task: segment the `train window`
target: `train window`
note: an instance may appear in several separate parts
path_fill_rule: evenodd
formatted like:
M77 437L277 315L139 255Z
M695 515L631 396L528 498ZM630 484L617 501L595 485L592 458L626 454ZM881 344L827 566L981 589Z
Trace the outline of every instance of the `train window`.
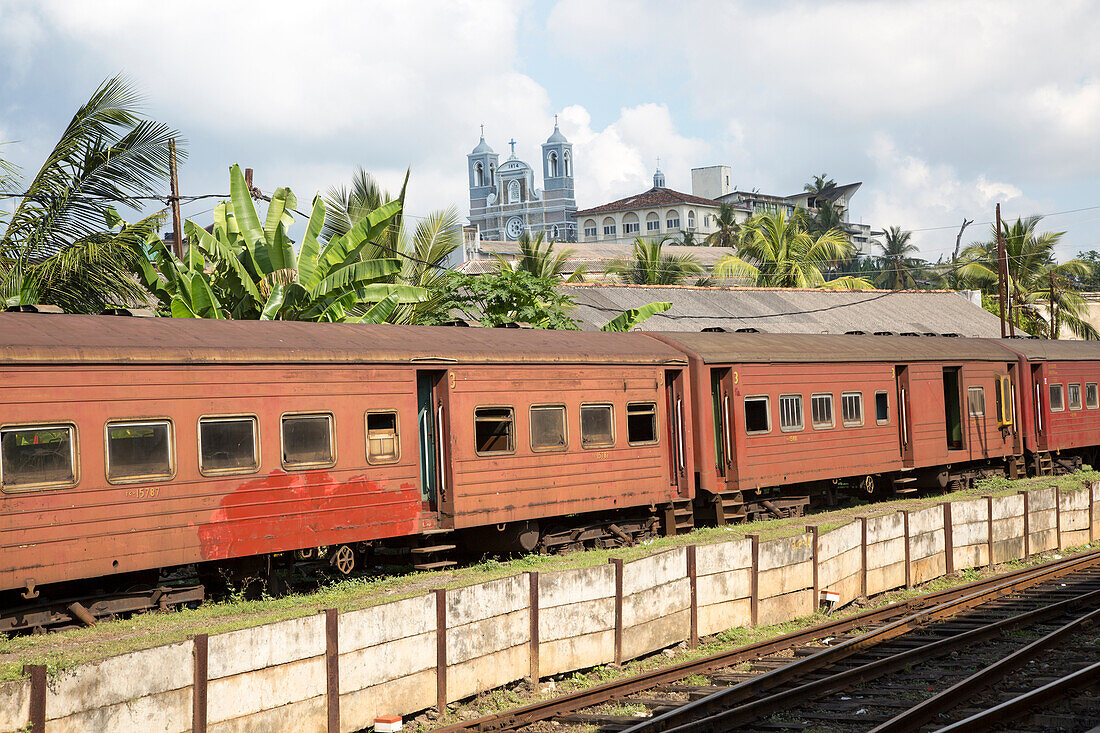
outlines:
M811 396L811 416L812 424L815 429L826 429L834 427L833 406L833 398L832 394L816 394Z
M751 434L766 433L770 431L770 418L769 399L766 395L756 397L746 397L744 401L746 433Z
M76 481L75 440L75 428L70 425L41 425L6 428L0 431L0 485L5 490L18 490L38 488L56 488L75 485Z
M255 416L234 416L232 417L205 417L199 419L199 471L205 475L248 473L255 472L259 467L257 444L257 424Z
M399 459L398 414L394 411L381 411L377 412L367 412L366 417L367 459L369 464L382 464L395 462Z
M474 410L475 434L475 450L478 455L505 453L510 453L514 451L514 412L512 407L479 407Z
M882 425L888 424L889 420L889 399L887 391L878 391L875 396L876 416L876 420L877 424Z
M1070 410L1078 410L1082 409L1081 390L1080 384L1072 383L1067 385L1068 406Z
M313 468L333 465L335 463L333 445L333 418L330 413L285 415L281 419L282 447L282 463L285 468Z
M106 425L107 449L107 481L120 482L171 478L173 474L173 447L171 423L165 420L154 421L111 422Z
M586 448L605 447L612 446L614 442L613 409L611 405L605 404L597 405L582 405L580 409L581 425L581 435L582 447Z
M854 427L863 425L862 403L862 392L849 392L842 394L842 419L844 427Z
M627 403L627 433L628 443L632 445L650 444L658 442L657 425L657 409L655 403Z
M1049 384L1049 408L1052 412L1065 410L1063 392L1063 386L1060 384Z
M567 445L566 416L566 408L562 405L538 405L530 407L531 446L532 450L540 451L561 450L565 449Z
M972 386L968 388L968 411L970 416L977 417L984 417L985 413L985 397L984 388L979 386Z
M1100 408L1100 397L1098 397L1098 383L1087 383L1085 386L1085 404L1087 409L1096 409Z
M792 395L781 395L779 399L780 419L780 425L782 432L803 430L804 424L802 401L802 396L797 394Z

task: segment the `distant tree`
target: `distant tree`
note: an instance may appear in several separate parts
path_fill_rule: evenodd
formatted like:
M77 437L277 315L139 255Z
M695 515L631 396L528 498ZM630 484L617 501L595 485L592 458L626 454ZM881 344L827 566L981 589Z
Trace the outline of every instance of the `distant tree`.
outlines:
M846 276L826 282L825 273L852 256L852 244L842 233L835 229L817 236L807 231L802 212L798 211L789 219L784 213L762 214L752 218L743 226L737 255L725 255L715 266L714 274L719 277L744 278L758 286L792 287L871 288L871 284L864 279Z
M229 174L232 200L215 207L213 234L188 219L184 228L190 242L185 258L179 259L154 235L147 242L150 258L138 271L145 285L174 317L359 322L381 323L389 319L399 304L419 302L426 297L423 288L390 282L402 270L398 258L374 256L369 247L392 222L401 205L394 200L365 216L349 231L322 244L318 237L325 221L325 203L317 196L297 250L287 235L297 201L290 189L280 188L273 193L264 219L260 220L240 167L234 164Z
M574 253L574 249L568 248L555 252L553 239L544 241L544 233L540 232L533 237L525 230L518 239L519 257L514 263L498 256L498 268L506 268L525 271L537 277L558 281L572 282L583 281L585 268L578 265L570 275L565 275L568 264Z
M681 238L677 244L684 246L697 246L698 244L695 239L695 233L689 230L682 233Z
M457 314L466 321L478 323L486 327L497 327L512 323L527 324L536 328L560 330L576 330L577 322L569 315L574 307L572 299L557 288L558 282L548 277L541 277L524 270L503 267L498 272L475 275L451 271L431 287L438 293L429 293L429 297L437 296L442 306L426 324L447 322Z
M672 255L663 253L663 245L669 241L667 238L655 239L648 239L641 237L634 237L632 257L628 260L612 263L604 270L623 283L643 285L676 285L695 275L702 275L705 271L693 255Z
M1088 268L1088 273L1071 279L1079 289L1093 291L1100 290L1100 253L1096 249L1083 252L1079 252L1076 258L1077 260L1086 264Z
M129 273L136 257L132 244L161 223L156 214L133 224L124 224L113 207L124 206L137 210L146 208L143 197L161 195L168 178L170 141L179 135L166 125L144 118L140 113L141 97L118 75L102 83L74 115L40 168L30 180L22 180L14 166L0 160L0 191L22 194L0 234L0 287L6 300L29 300L58 305L71 312L98 312L105 304L128 305L145 302L148 296ZM187 155L181 144L176 155L181 158Z
M740 225L736 220L736 211L730 203L721 203L715 218L715 231L708 235L704 241L708 245L712 246L731 247L735 246L740 229Z
M1064 232L1038 232L1041 216L1017 220L1006 228L1003 234L1007 255L1012 320L1017 327L1031 334L1057 338L1059 327L1064 325L1080 338L1093 339L1100 338L1100 333L1084 319L1087 307L1075 286L1075 278L1088 277L1090 270L1087 262L1075 259L1060 263L1056 261L1054 251ZM991 226L990 241L973 243L960 254L959 278L962 283L977 287L990 294L999 294L998 279L996 228ZM1049 309L1053 304L1057 325L1052 334L1050 327ZM1050 290L1053 283L1055 296L1051 304Z
M898 290L913 288L916 284L915 273L919 272L920 262L912 256L919 250L911 242L911 233L895 226L885 230L885 242L881 245L883 252L877 263L881 271L876 279L877 284L889 289Z
M398 201L403 207L409 176L408 170L398 196L391 195L374 176L358 166L353 174L350 187L338 186L330 187L324 197L326 212L325 224L320 236L326 241L346 233L364 217L391 201ZM392 227L382 234L381 238L388 244L395 244L402 221L402 215L398 214L393 220Z

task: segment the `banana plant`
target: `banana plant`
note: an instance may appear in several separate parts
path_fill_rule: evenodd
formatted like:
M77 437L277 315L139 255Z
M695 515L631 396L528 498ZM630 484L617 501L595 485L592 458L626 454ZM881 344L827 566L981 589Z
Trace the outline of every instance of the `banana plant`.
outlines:
M667 311L672 307L672 302L652 302L642 306L624 311L599 329L605 332L626 332L632 330L653 315Z
M387 203L370 212L345 233L322 244L319 238L326 216L324 200L315 196L310 216L297 251L287 233L297 201L289 188L279 188L273 195L262 223L240 168L235 164L230 171L231 200L216 206L212 233L188 220L184 227L190 246L181 260L156 237L147 240L148 261L140 274L145 285L175 317L329 321L378 323L387 319L400 304L421 302L426 296L423 288L392 283L402 267L397 257L377 256L378 241L401 210L400 202Z

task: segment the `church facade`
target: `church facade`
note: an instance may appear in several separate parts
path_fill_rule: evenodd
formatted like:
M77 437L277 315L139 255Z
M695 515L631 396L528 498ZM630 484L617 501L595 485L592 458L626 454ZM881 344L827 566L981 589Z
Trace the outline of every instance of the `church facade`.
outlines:
M486 142L483 127L480 142L468 156L470 207L469 223L477 229L481 239L491 241L515 241L524 231L534 235L542 232L547 239L570 242L577 242L577 234L572 145L560 131L556 119L553 132L541 147L542 189L537 188L534 169L515 155L515 140L510 140L511 154L505 162L499 164L499 157Z

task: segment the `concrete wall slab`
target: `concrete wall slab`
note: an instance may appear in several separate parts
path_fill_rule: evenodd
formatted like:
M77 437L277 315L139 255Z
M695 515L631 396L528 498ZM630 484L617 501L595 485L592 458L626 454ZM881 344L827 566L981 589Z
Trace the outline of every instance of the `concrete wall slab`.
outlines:
M624 659L630 659L686 640L690 633L690 612L685 609L633 626L623 628L622 646Z
M1028 496L1029 510L1033 512L1055 509L1057 503L1056 488L1051 487L1044 489L1036 489L1028 492Z
M679 579L686 578L686 551L683 547L624 564L623 573L623 593L624 597L652 588L670 583Z
M456 701L474 695L481 691L488 690L507 684L527 676L530 668L529 653L530 649L528 644L523 644L478 657L462 663L450 665L448 671L447 689L448 701Z
M509 613L528 606L530 594L529 581L525 573L447 591L447 621L449 629L496 616Z
M818 561L828 560L860 546L862 535L862 529L860 523L852 522L843 526L830 531L818 534Z
M340 654L340 693L344 694L374 686L421 672L427 669L434 670L436 665L436 636L434 632L408 637Z
M447 637L447 660L450 665L457 664L508 648L530 642L530 611L526 608L455 627L449 627Z
M395 640L435 631L436 617L436 604L434 595L429 594L344 613L339 615L339 644L341 652L353 651Z
M700 607L742 598L747 598L751 595L752 571L747 568L697 577L697 602Z
M406 715L436 705L436 672L434 668L378 684L366 689L357 690L341 695L341 731L345 733L362 729L372 725L375 718L381 715Z
M193 680L193 642L187 641L125 654L61 671L50 677L46 713L47 720L62 718L81 712L107 707L156 694L190 686Z
M324 656L287 663L228 677L210 680L208 686L208 721L212 723L244 717L303 701L325 693L326 679L326 664Z
M539 603L540 611L557 606L613 597L615 592L615 574L613 565L606 564L591 567L541 574L539 578Z
M539 641L545 642L614 629L615 598L602 598L573 604L558 606L539 610Z
M712 544L698 546L696 550L696 560L697 576L701 576L729 571L734 569L747 568L751 566L751 541L747 538Z
M541 672L544 676L584 669L612 662L615 658L614 631L608 630L569 638L564 638L546 643L540 643L540 664Z
M795 591L812 587L812 563L808 560L785 566L778 567L758 573L758 593L761 600L770 597L790 594Z
M309 699L264 710L258 713L239 718L208 724L208 733L270 733L270 731L295 731L295 733L325 733L327 729L327 708L324 696L318 696Z
M813 551L812 542L812 535L804 534L791 537L767 541L759 543L759 562L758 569L763 572L811 560Z
M623 624L624 628L649 622L660 617L673 614L679 611L690 607L690 586L687 578L681 578L623 597Z
M901 512L867 518L867 544L875 544L893 539L904 537L904 517Z
M23 728L29 723L30 709L30 679L19 679L0 684L0 731L8 732Z
M211 680L275 666L325 654L325 619L322 614L309 616L211 636L208 641L208 676Z
M938 530L942 531L944 520L943 509L939 506L933 506L927 508L910 512L910 535L913 536Z
M192 716L192 689L188 687L167 692L140 697L117 704L89 709L49 721L48 726L49 733L85 733L91 731L154 731L166 733L183 733L191 730Z
M1010 495L992 498L993 518L995 521L1014 517L1022 517L1024 501L1021 494Z
M813 614L814 606L812 589L807 589L769 598L761 598L758 603L758 624L763 625L769 625L784 622Z
M751 626L751 600L747 597L699 607L698 612L698 632L701 637L719 633L734 628L746 628Z

